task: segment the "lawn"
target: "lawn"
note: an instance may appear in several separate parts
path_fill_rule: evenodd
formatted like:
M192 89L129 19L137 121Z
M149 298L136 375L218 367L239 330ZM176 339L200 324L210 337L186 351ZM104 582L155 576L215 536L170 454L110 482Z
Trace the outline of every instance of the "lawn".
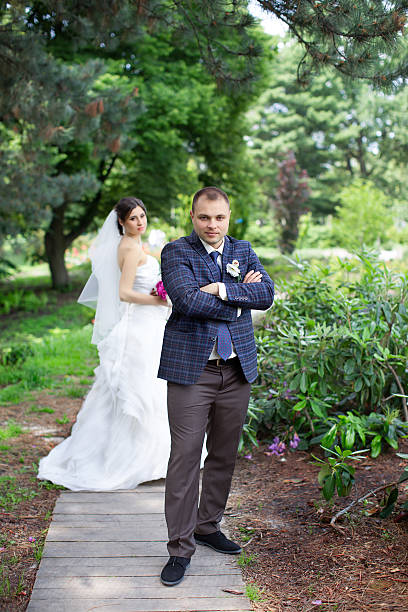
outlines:
M73 271L73 282L69 292L60 295L50 289L49 277L44 275L40 265L32 270L32 274L19 277L1 287L3 297L12 294L26 296L47 296L36 301L39 306L35 312L27 312L21 300L19 306L0 316L0 514L1 520L0 543L0 610L21 611L26 609L38 565L41 559L42 548L59 488L49 483L39 482L36 477L39 459L50 451L52 447L68 435L84 397L93 379L93 371L97 363L97 350L91 343L93 311L77 304L76 299L90 269L82 267Z

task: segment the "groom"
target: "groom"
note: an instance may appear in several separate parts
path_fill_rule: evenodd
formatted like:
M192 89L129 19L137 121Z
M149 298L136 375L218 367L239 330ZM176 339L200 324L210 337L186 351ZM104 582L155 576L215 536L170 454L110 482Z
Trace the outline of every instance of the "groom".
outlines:
M234 554L241 552L240 547L226 538L219 528L229 493L241 431L247 412L251 384L257 376L257 359L250 309L265 310L272 305L275 287L248 242L227 236L231 211L227 195L218 187L206 187L195 193L190 214L194 230L191 234L166 245L161 258L163 283L173 304L172 313L166 325L158 377L168 380L168 411L172 445L166 480L165 511L169 537L168 550L170 557L161 574L161 582L169 587L180 583L195 551L196 543L206 545L221 553ZM199 482L200 462L205 432L207 435L207 456L204 466L201 497L199 501Z

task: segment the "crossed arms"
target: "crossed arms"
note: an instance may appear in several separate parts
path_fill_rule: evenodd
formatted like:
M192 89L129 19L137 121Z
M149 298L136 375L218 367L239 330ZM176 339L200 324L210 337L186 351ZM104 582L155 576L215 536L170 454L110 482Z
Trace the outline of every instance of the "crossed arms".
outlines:
M195 276L194 271L190 264L186 250L179 245L173 243L166 246L162 252L162 277L164 285L176 310L191 318L206 319L214 319L235 322L237 319L238 307L262 310L269 308L273 301L274 293L274 287L273 282L265 271L248 242L248 269L262 274L262 281L239 283L233 281L224 283L228 299L222 300L214 294L207 292L204 287L200 287ZM212 283L206 286L217 285Z

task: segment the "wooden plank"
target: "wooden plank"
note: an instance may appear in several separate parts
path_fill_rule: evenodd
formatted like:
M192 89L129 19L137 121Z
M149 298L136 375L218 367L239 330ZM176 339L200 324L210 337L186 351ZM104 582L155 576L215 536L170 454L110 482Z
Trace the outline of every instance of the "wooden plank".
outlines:
M169 598L169 589L161 584L158 576L152 585L145 586L135 585L135 579L124 577L109 577L85 578L70 578L65 587L55 588L51 587L45 588L37 587L32 594L32 601L43 599L52 600L65 599L96 599L100 598L113 599L131 598L152 599L160 600ZM202 584L204 577L189 577L186 573L186 577L178 587L175 593L171 593L171 598L183 599L187 597L202 598L235 597L222 591L223 587L244 593L242 585L227 580L221 585ZM210 577L215 580L214 576Z
M49 557L129 557L135 556L148 557L163 556L166 552L166 544L163 542L47 542L42 556ZM202 547L202 555L214 558L219 554L207 547Z
M67 502L63 503L59 501L56 502L54 513L71 514L134 514L147 514L158 513L163 514L164 510L164 500L163 496L154 496L153 499L144 498L140 500L133 499L127 502L122 502L118 499L114 502L83 503Z
M119 492L70 492L66 491L61 493L58 500L59 503L106 503L119 501L122 503L128 501L134 501L135 503L141 499L152 499L156 497L163 500L164 489L156 489L158 488L147 491L139 492L131 492L127 491Z
M157 577L160 573L163 566L168 561L168 556L161 557L123 557L77 558L55 557L43 557L37 575L38 579L43 577L48 579L56 577L103 576L152 576ZM241 576L241 572L235 561L225 560L220 556L215 558L209 557L199 557L195 555L188 570L189 575L228 575L235 574Z
M109 492L63 492L58 500L46 541L40 566L27 612L87 612L101 608L106 612L250 612L251 605L245 593L245 587L236 558L219 554L207 547L198 547L182 584L170 589L160 583L159 575L168 558L166 545L167 529L164 517L164 488L150 485L144 490ZM232 595L221 589L241 591L243 595Z
M205 612L215 611L220 612L251 612L251 608L248 605L247 600L237 598L197 598L171 599L169 594L169 598L160 600L159 606L157 600L147 599L128 599L124 598L120 600L99 599L95 600L42 600L30 601L27 612L88 612L101 609L104 612L190 612L194 611ZM174 590L178 587L174 587L169 590Z
M53 515L52 519L52 523L64 524L74 526L83 525L96 526L105 524L110 526L126 524L133 525L137 523L143 525L143 524L160 523L165 524L165 520L163 514L152 514L148 515L142 514L62 514L58 513Z
M63 590L72 589L76 594L78 590L86 590L90 592L97 590L107 590L107 593L103 595L99 593L95 596L110 598L118 593L122 597L125 591L128 597L134 591L139 592L139 588L149 588L162 589L158 574L154 576L127 576L117 577L114 573L110 576L105 577L97 576L93 577L87 576L79 577L55 576L51 582L46 576L40 575L36 583L36 590ZM236 575L204 575L198 576L190 574L190 566L186 573L186 577L178 587L177 591L188 591L195 586L203 587L226 588L237 590L243 590L243 583L241 577ZM192 594L198 596L202 596L198 591ZM157 592L159 598L162 592ZM169 594L165 588L166 596ZM204 596L211 596L209 593Z
M158 541L166 543L168 538L166 526L162 524L148 523L141 525L136 522L133 525L101 527L76 527L57 525L51 522L47 537L48 542L56 541L63 542L75 541L88 542L96 541L101 542L108 542L116 541L120 542L153 541Z

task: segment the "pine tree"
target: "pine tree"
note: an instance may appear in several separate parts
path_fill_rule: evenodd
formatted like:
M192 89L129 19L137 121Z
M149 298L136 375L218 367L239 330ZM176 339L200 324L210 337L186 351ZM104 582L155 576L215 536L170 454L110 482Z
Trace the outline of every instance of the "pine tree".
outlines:
M406 42L403 35L407 16L408 3L404 0L396 0L385 3L381 0L304 0L297 2L286 0L257 0L259 5L267 12L272 13L288 25L289 30L300 43L304 50L304 55L298 66L299 82L308 83L313 72L321 67L330 66L344 75L369 81L381 87L397 85L408 76L408 59Z
M125 190L146 197L151 213L166 216L179 204L179 196L202 186L202 181L220 184L238 201L238 216L245 219L244 203L250 198L252 176L244 141L245 125L243 117L251 98L239 92L234 97L217 90L215 80L204 70L196 43L183 30L183 21L171 2L144 2L64 3L45 0L26 7L16 3L5 6L1 15L7 31L8 43L0 47L0 80L8 86L7 96L0 93L1 132L4 137L1 147L0 182L0 204L3 221L0 232L3 236L40 227L46 227L45 253L51 269L54 287L65 287L69 281L63 254L74 239L104 215Z
M308 207L316 218L335 213L339 191L356 178L371 179L380 190L387 194L391 200L408 200L408 186L404 178L408 161L408 90L403 88L394 94L386 94L363 81L357 80L352 83L340 74L328 69L322 70L305 89L297 80L296 69L302 51L293 39L284 38L274 61L268 87L251 112L250 119L253 127L250 133L252 149L258 168L262 193L268 197L276 189L277 164L282 151L293 150L300 166L307 170L312 193L308 201Z
M304 0L297 2L290 0L256 0L261 8L284 22L303 50L303 55L297 68L299 81L306 85L321 67L330 67L348 77L362 79L384 88L397 86L408 77L408 56L404 30L407 17L408 4L406 0L394 0L385 3L381 0ZM221 80L233 86L241 86L253 80L252 68L254 60L263 50L250 39L252 21L247 12L248 1L240 0L201 0L174 0L174 4L182 11L187 26L193 32L208 67ZM223 44L222 38L228 28L236 31L236 45ZM232 70L228 59L233 56L239 56L242 62L241 71Z

